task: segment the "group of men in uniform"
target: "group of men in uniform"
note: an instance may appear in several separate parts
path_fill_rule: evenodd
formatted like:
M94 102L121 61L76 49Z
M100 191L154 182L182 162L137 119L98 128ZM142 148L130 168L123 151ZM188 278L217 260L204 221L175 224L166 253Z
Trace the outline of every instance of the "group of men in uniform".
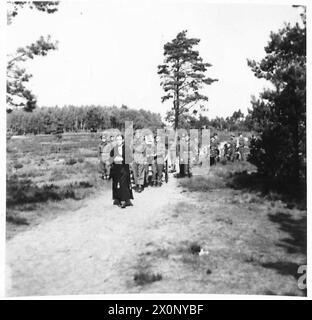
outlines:
M171 137L163 137L159 135L144 134L141 130L136 130L134 135L132 148L133 152L133 158L130 166L134 185L133 189L138 192L142 192L146 186L161 186L163 178L165 172L167 180L168 166L168 160L170 163L171 172L176 172L176 165L179 165L178 177L190 177L192 174L192 163L196 163L196 157L199 153L198 146L195 146L196 142L190 140L189 135L184 131L177 141ZM210 165L214 165L222 158L230 161L241 160L245 160L245 153L248 139L243 137L241 132L237 138L233 133L229 140L221 143L220 144L218 134L214 133L210 139ZM102 134L98 150L99 164L99 169L102 179L110 179L110 161L109 163L110 152L115 144L115 137ZM193 160L192 155L195 157Z
M233 162L237 160L243 161L246 160L246 150L248 147L248 138L243 136L240 132L237 138L234 134L231 134L230 139L227 141L219 142L218 133L214 133L210 140L210 164L213 165L217 163L222 158L228 161L232 161Z
M150 135L144 135L139 129L135 133L131 150L133 150L132 161L130 165L134 185L133 189L138 192L142 192L146 186L162 186L163 175L168 155L164 141L160 141L162 137L157 135L154 137ZM101 141L98 148L99 168L102 179L110 179L110 152L114 146L114 135L109 138L104 133L101 137Z
M142 192L147 185L158 187L162 185L163 173L168 156L168 153L165 145L165 141L162 141L162 137L158 135L154 137L151 135L144 135L141 131L137 130L135 133L133 141L133 154L132 171L134 183L134 189L138 192Z

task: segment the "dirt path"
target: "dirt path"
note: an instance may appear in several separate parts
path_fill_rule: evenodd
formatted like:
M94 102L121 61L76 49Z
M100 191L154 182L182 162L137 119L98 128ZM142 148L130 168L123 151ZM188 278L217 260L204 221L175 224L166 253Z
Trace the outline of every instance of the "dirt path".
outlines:
M306 212L288 209L282 203L267 201L252 194L225 187L215 188L197 192L190 192L177 185L177 180L170 176L169 183L159 188L149 188L140 194L135 193L134 206L123 210L112 205L111 191L104 191L98 196L86 201L86 205L78 210L66 213L26 231L18 234L7 242L7 296L125 293L201 293L305 295L305 291L298 289L298 267L307 263L304 246L305 218ZM198 185L201 180L185 180L184 185ZM150 281L146 275L160 275L160 281ZM197 246L203 248L203 255L191 250Z
M160 188L149 188L140 194L135 193L134 206L123 210L111 204L111 191L104 192L98 197L89 201L86 206L77 211L63 215L16 236L7 243L7 294L11 296L37 295L106 293L127 292L131 291L127 283L133 281L133 272L128 270L135 267L136 259L146 246L151 245L153 241L159 241L157 232L151 233L151 228L157 228L157 222L166 220L167 212L162 209L184 198L176 187L176 179L170 179L169 183L164 185Z

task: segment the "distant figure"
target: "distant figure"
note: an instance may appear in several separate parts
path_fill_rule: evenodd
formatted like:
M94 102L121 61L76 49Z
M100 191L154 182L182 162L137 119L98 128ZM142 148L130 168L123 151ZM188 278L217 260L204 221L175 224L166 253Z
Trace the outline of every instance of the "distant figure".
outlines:
M109 179L110 173L110 164L109 160L110 156L111 146L105 134L102 134L100 138L101 138L101 141L98 147L99 168L99 170L102 179Z
M172 172L176 172L176 166L177 156L177 152L176 147L177 149L176 141L174 137L169 137L168 140L168 148L170 164L170 171Z
M220 155L219 144L220 144L219 140L218 133L214 133L214 140L215 156L216 162L220 160Z
M153 171L152 182L153 186L161 186L162 184L162 178L164 167L164 166L166 159L166 149L165 145L161 140L161 138L158 134L155 138L155 155L154 160L152 165L153 167Z
M180 170L179 175L181 177L190 176L190 166L189 168L190 160L189 142L189 138L188 134L182 133L182 134L179 145L179 166Z
M217 137L215 134L211 137L210 142L210 165L215 165L217 161L219 155L218 142Z
M130 199L133 199L131 184L129 164L125 164L125 150L124 137L120 134L116 136L116 146L111 150L110 154L111 172L111 176L113 180L112 185L112 191L114 203L112 204L125 208L133 205Z
M133 161L132 166L133 176L135 187L135 191L139 192L139 193L143 191L144 189L145 166L146 158L146 147L143 135L138 129L135 133L133 143Z
M234 162L236 159L236 145L235 136L236 135L232 134L229 142L229 157L232 162Z
M242 133L239 134L238 143L238 150L241 162L242 161L246 160L245 159L245 140L242 134Z
M152 185L153 168L152 163L153 165L155 147L154 143L154 139L153 135L146 135L144 138L146 149L146 155L145 174L145 186Z

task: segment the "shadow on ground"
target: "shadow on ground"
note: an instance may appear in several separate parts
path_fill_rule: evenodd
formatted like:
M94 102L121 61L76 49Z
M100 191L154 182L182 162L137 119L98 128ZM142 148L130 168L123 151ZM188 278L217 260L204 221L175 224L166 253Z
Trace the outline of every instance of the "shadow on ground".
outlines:
M227 180L227 186L234 189L240 189L247 190L251 192L259 192L265 197L269 200L280 200L286 203L287 208L291 209L296 208L300 210L306 210L306 182L303 182L299 185L288 182L282 181L275 181L271 179L262 177L257 174L257 172L249 172L245 169L244 171L231 173Z
M280 240L279 246L284 247L289 254L298 253L306 254L307 248L307 222L305 217L297 219L294 219L290 214L281 212L277 212L276 214L269 214L269 219L273 222L278 224L280 230L286 232L289 236Z
M270 221L277 224L280 230L287 233L287 237L280 239L276 245L281 247L285 249L288 254L298 254L306 256L307 250L307 222L305 216L304 218L294 219L289 213L277 212L278 213L268 215ZM302 263L298 263L291 261L282 260L280 261L260 263L262 267L276 270L280 274L286 276L293 276L298 282L301 275L299 272L299 267L302 266ZM307 294L307 289L301 290L306 297ZM293 295L291 292L289 295Z

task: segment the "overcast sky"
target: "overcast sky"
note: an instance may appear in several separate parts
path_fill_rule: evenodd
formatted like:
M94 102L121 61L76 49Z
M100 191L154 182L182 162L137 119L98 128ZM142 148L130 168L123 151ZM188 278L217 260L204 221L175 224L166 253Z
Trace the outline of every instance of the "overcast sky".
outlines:
M8 42L9 52L13 52L18 46L28 44L38 39L40 35L50 34L52 38L59 41L58 51L50 52L45 58L37 57L28 64L28 69L33 75L30 85L37 97L39 106L48 106L69 104L80 105L85 104L118 105L125 104L130 107L147 109L164 115L172 103L161 104L162 91L156 67L163 62L163 45L174 38L179 31L188 30L188 36L201 39L198 49L202 58L213 65L208 71L208 75L220 80L206 88L205 93L210 97L207 104L209 117L230 115L239 108L245 113L250 105L251 94L258 94L266 83L254 77L247 65L247 58L259 60L265 55L264 49L271 30L277 31L286 22L294 23L299 20L299 11L288 5L224 4L211 4L204 1L106 1L98 2L92 1L84 2L61 2L58 12L50 15L32 10L21 10L19 14L8 28Z

